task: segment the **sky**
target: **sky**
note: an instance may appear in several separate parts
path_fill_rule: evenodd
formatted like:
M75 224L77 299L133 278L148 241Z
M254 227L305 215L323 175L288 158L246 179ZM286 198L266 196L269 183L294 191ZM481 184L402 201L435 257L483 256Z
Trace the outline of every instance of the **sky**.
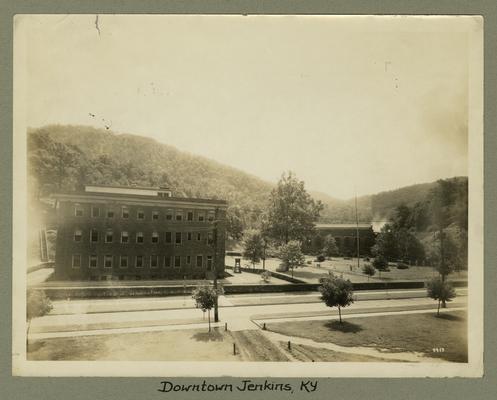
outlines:
M275 183L284 171L291 170L306 183L306 188L338 198L346 198L454 176L467 175L468 151L468 43L466 31L459 18L446 18L290 16L150 16L41 15L15 17L15 52L23 52L14 72L22 76L26 103L23 108L27 126L37 127L53 123L87 125L150 137L188 152L205 156Z

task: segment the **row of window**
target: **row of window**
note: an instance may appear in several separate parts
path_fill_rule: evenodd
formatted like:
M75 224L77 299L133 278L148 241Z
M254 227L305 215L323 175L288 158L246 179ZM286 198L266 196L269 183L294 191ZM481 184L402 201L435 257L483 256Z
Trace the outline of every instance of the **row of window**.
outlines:
M167 244L172 244L174 239L174 243L178 245L182 244L183 238L185 235L187 241L191 241L195 239L198 241L202 241L202 233L186 232L164 232L164 242ZM104 243L113 243L115 235L113 229L107 229L104 234ZM100 232L95 229L90 229L90 242L97 243L100 241ZM120 238L120 243L130 243L130 234L126 231L121 231ZM134 241L139 244L143 244L145 240L144 233L136 231ZM79 229L74 230L74 242L81 242L83 237L83 232ZM159 242L159 232L153 231L150 238L151 243L158 244ZM207 232L206 239L206 244L213 244L213 232Z
M185 211L181 210L167 209L165 212L165 220L170 221L182 221L184 220L192 222L195 220L194 215L194 211ZM214 211L197 211L197 216L196 220L199 222L205 222L206 220L211 222L214 221L215 213ZM74 215L77 217L84 217L84 209L82 205L76 203L74 210ZM105 211L105 216L108 218L114 218L116 215L116 208L102 207ZM100 206L91 206L91 217L98 218L102 215ZM130 215L130 209L126 206L122 206L120 210L121 219L129 219ZM145 210L139 208L136 212L136 220L145 220L146 215ZM161 211L153 210L151 213L151 220L160 220L161 215Z
M161 265L164 267L173 267L180 268L184 265L188 266L192 265L192 256L164 256L164 257L156 255L147 256L139 255L134 256L134 264L131 264L131 257L126 255L115 256L111 255L103 255L103 264L104 268L114 268L114 259L118 257L119 262L118 265L121 268L126 268L129 266L133 265L137 268L140 268L148 266L151 268L157 268ZM72 268L78 268L82 267L82 257L79 253L72 255ZM99 257L94 254L89 256L88 264L89 268L99 268ZM195 255L195 266L200 268L204 266L204 255ZM213 256L206 256L207 270L211 270L212 268Z

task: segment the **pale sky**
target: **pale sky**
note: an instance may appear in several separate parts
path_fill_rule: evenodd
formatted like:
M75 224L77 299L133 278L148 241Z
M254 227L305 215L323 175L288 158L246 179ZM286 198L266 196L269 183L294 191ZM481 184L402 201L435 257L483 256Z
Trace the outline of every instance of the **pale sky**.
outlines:
M108 124L114 132L147 136L189 152L205 156L273 182L277 181L283 171L293 170L309 189L321 191L339 199L371 193L438 179L467 174L468 43L463 20L455 18L282 17L202 16L99 16L97 31L95 15L58 16L23 16L16 19L16 40L25 40L27 65L15 65L26 70L26 120L29 127L37 127L53 123L90 125L101 128Z

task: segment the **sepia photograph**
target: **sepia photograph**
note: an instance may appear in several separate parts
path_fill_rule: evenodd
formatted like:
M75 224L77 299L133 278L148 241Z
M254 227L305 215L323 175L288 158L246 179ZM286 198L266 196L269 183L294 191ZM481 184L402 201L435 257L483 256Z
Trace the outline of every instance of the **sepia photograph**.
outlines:
M54 376L467 377L483 376L483 22L479 16L317 16L19 14L14 17L14 61L13 374L21 376Z

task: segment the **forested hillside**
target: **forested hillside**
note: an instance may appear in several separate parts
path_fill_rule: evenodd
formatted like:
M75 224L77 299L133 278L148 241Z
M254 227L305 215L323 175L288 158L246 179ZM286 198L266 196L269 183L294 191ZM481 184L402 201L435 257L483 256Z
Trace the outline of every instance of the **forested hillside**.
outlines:
M155 185L167 185L171 187L175 196L218 198L226 199L229 203L229 230L235 237L245 228L251 226L266 207L270 192L275 185L239 170L200 156L187 153L149 138L128 134L116 134L111 131L84 126L49 125L45 127L29 130L28 135L29 174L33 195L39 197L54 191L68 191L82 188L84 184ZM416 185L373 195L357 197L359 222L390 219L396 206L404 204L410 207L425 200L436 182ZM340 200L323 193L311 192L313 198L322 202L324 206L321 215L321 222L355 222L355 210L354 199ZM455 178L466 183L468 178Z

